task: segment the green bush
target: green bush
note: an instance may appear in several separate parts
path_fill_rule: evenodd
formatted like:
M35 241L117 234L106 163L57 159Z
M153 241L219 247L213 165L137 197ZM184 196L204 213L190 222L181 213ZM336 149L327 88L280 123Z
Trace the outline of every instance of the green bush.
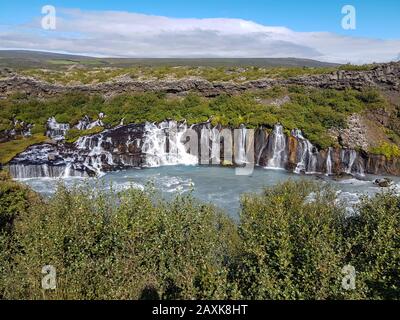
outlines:
M342 276L340 272L346 256L346 249L343 245L344 210L335 204L335 193L328 188L317 187L315 183L303 182L289 182L267 190L261 196L247 195L242 199L241 221L239 232L243 243L240 261L238 265L237 274L244 297L252 299L270 300L283 299L336 299L344 297L341 282Z
M388 159L390 160L394 157L398 158L399 156L400 158L400 149L397 145L390 143L385 142L380 145L381 146L370 148L370 150L369 151L374 154L383 155Z
M16 223L13 232L13 243L3 243L9 250L10 256L1 262L0 270L13 270L12 274L1 274L0 290L6 298L24 299L137 299L155 296L164 299L221 299L229 297L231 291L227 282L227 268L223 266L234 245L235 226L224 216L211 207L197 202L190 197L178 197L171 202L156 200L148 193L132 189L121 193L105 193L95 191L91 188L81 188L70 191L61 186L56 195L47 203L42 203L33 208ZM56 267L58 288L55 292L47 292L44 296L40 286L40 271L44 265L52 265Z
M15 219L26 213L28 209L31 205L35 205L37 200L39 199L35 193L34 193L28 188L22 185L11 180L11 179L7 172L3 171L0 171L0 233L5 232L9 233L13 228L14 223Z
M260 195L243 195L239 224L235 224L215 208L197 201L190 196L179 196L169 201L160 199L154 192L131 189L121 192L104 192L101 188L81 187L68 190L61 185L53 197L44 201L34 196L26 189L6 177L0 182L1 217L15 216L11 222L5 219L7 227L0 231L0 298L13 299L240 299L400 299L399 275L400 253L400 196L385 192L372 199L364 199L360 204L356 215L348 216L345 209L336 201L336 194L329 186L308 182L287 182L266 190ZM53 265L57 272L57 290L44 292L40 287L43 265ZM356 289L348 291L342 288L343 274L341 269L349 264L356 269Z
M371 199L365 198L359 207L359 216L354 217L349 221L347 229L347 235L351 240L352 247L351 256L351 262L357 271L357 290L363 291L368 298L375 299L400 299L400 197L392 193L382 193Z

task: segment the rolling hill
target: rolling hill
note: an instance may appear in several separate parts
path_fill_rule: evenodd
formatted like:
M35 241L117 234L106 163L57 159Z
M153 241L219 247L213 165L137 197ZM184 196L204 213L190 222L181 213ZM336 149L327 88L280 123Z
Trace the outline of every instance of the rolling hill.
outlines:
M338 66L338 64L327 63L309 59L287 58L191 58L99 58L75 55L46 52L19 50L0 50L0 67L7 67L15 69L40 68L58 69L74 65L80 65L88 67L119 67L142 66L191 66L196 67L200 66L211 67L238 67L242 66L269 67L331 67Z

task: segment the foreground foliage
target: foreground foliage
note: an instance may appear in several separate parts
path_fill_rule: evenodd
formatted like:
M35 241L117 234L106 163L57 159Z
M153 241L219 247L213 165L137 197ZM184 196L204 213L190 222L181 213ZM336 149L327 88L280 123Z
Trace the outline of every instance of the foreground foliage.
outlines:
M68 190L61 185L56 194L49 201L30 196L32 191L2 177L0 192L0 218L8 217L13 211L13 219L1 225L0 250L0 297L4 299L247 299L399 299L400 233L400 197L389 193L363 200L357 216L346 217L346 211L335 201L335 192L327 187L308 182L288 182L266 190L262 195L245 195L242 200L241 221L238 226L212 206L200 203L190 196L179 196L169 201L159 199L154 192L131 189L121 192L104 192L85 187ZM53 291L41 290L42 269L43 265L54 265L57 271L57 289ZM345 291L342 287L342 267L350 264L356 268L356 290Z

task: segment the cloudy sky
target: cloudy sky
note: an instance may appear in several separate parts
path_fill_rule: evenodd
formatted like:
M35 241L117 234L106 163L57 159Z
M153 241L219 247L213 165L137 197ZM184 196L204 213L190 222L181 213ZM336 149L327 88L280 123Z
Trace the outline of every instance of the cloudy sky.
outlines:
M348 62L357 63L380 62L396 60L400 58L400 23L397 16L400 11L400 2L390 0L378 1L358 0L351 3L356 10L356 30L347 30L342 28L342 8L346 3L337 0L323 1L321 5L314 1L288 1L249 0L245 1L205 0L196 4L175 0L119 1L51 1L45 2L33 0L13 3L0 4L0 49L19 49L40 50L99 56L122 57L286 57L309 58L324 61L344 63ZM56 10L56 30L44 30L41 22L45 16L41 13L42 5L51 4Z

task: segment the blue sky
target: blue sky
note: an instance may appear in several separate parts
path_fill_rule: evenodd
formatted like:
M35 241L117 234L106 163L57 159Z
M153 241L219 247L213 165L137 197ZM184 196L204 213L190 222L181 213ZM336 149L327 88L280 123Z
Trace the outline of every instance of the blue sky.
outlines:
M58 7L75 8L90 10L105 10L126 11L180 18L241 18L272 26L284 26L297 31L325 31L362 36L387 39L400 39L400 1L396 0L325 0L321 1L313 0L246 0L203 0L199 1L177 0L88 0L84 1L64 0L20 0L18 1L3 1L0 5L0 24L12 24L25 23L39 14L42 6L48 4ZM346 31L341 28L340 23L342 6L348 4L354 5L357 10L357 29L353 31Z
M400 0L350 0L346 1L334 0L282 0L278 1L266 0L204 0L200 1L166 0L93 0L88 1L64 0L20 0L18 1L2 1L0 5L0 48L22 48L110 56L220 56L226 55L239 56L294 56L344 62L348 56L348 61L358 63L379 60L392 60L400 54ZM59 12L66 8L76 8L81 10L81 14L59 14L65 19L60 21L57 31L47 32L38 29L42 5L54 5ZM357 30L344 30L341 26L341 8L347 4L353 5L357 11ZM207 51L195 47L196 37L202 42L218 41L218 45ZM152 16L167 17L169 20L165 27L170 31L164 31L158 23L164 26L162 19L153 19ZM177 42L172 51L164 40L169 39ZM119 52L106 47L106 40L112 41ZM244 33L241 20L252 24ZM267 29L270 27L285 27L289 32ZM143 27L152 23L158 31ZM218 18L218 21L209 20L205 22L200 19ZM92 27L97 23L101 27L99 31ZM78 41L83 39L90 40L85 44ZM318 41L314 39L314 33L318 33ZM130 12L130 16L123 15L122 12ZM137 47L132 46L132 41L138 43ZM92 24L81 22L84 18ZM251 47L246 53L245 46ZM130 30L131 34L127 34L126 30ZM107 29L103 24L108 23ZM181 29L182 24L187 26ZM268 40L262 35L267 35Z

